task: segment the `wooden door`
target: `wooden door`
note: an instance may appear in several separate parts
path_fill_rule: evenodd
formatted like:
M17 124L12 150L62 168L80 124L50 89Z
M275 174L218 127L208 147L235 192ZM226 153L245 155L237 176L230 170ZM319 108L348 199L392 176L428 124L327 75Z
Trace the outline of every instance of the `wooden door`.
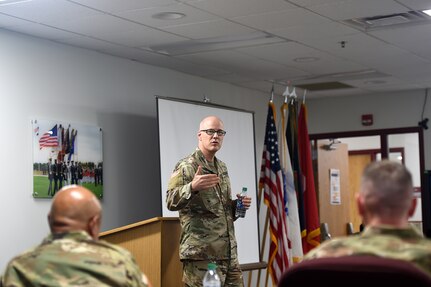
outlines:
M330 234L334 237L347 235L346 229L347 223L351 221L350 204L351 200L349 188L349 174L348 151L347 144L340 143L328 148L329 140L320 140L317 144L317 159L318 183L319 213L321 223L327 223L328 225ZM340 204L335 204L331 203L330 192L330 170L332 169L339 170L340 186Z

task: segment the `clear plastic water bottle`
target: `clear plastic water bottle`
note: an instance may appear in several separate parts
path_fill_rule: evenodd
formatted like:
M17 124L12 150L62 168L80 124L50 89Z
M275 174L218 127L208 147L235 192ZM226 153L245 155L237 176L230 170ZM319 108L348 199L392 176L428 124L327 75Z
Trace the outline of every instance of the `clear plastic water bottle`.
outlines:
M236 209L235 212L235 216L238 217L245 217L246 211L245 206L244 208L242 199L247 195L247 187L243 187L241 192L240 197L237 201Z
M208 263L208 269L203 279L203 287L221 287L221 281L219 276L217 273L216 268L217 270L217 265L214 263Z

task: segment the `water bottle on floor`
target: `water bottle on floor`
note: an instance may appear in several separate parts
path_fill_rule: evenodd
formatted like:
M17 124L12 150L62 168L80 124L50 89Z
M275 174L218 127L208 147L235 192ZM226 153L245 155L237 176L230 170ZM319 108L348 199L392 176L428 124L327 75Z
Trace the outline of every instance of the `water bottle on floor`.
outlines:
M219 275L218 275L216 270L217 266L215 263L208 263L208 270L205 274L205 275L203 279L203 287L221 287L221 281Z

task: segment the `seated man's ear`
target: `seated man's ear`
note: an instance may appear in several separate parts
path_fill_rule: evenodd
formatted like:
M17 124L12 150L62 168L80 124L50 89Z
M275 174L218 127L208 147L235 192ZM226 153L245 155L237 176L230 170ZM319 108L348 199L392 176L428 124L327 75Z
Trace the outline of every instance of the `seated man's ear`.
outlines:
M417 199L415 196L412 200L411 205L408 211L408 216L409 218L414 215L417 205Z
M360 216L364 216L365 211L364 206L364 200L360 193L357 193L355 196L356 202Z
M87 229L88 229L87 231L93 239L97 240L99 237L101 221L101 216L99 215L95 215L89 220Z

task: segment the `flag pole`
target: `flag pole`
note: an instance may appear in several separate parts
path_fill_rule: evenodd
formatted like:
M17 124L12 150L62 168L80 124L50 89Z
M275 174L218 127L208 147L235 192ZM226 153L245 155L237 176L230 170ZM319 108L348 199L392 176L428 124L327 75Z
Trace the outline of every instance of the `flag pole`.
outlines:
M266 218L265 220L264 231L262 242L261 250L259 258L261 262L262 261L264 252L265 250L267 234L267 230L270 228L268 227L269 221L269 209L267 209ZM256 287L260 287L259 286L261 275L261 269L258 270L258 275L256 285ZM269 272L267 269L267 276Z
M260 260L261 262L263 258L263 254L265 250L266 240L268 228L269 220L269 208L267 208L267 212L266 212L264 229L260 255ZM258 217L260 217L260 207L262 203L262 200L263 186L259 188L258 201ZM272 82L272 86L270 96L270 100L269 98L270 103L273 103L274 93L274 82ZM258 272L256 284L257 284L256 287L260 287L259 286L261 275L261 269L259 269ZM267 275L268 273L268 267L267 269ZM250 276L249 279L250 281Z
M263 254L265 250L266 240L268 228L269 220L269 208L267 208L267 212L266 212L263 236L259 259L260 259L261 262L263 258ZM260 211L261 211L260 207L262 203L263 186L260 186L259 190L258 199L258 218L260 218ZM273 104L274 92L274 83L273 81L272 85L270 97L269 102ZM256 284L256 287L260 287L259 286L261 275L261 269L259 269L258 272ZM267 275L268 273L268 267L267 269ZM250 281L250 276L249 279Z
M261 247L261 251L259 257L260 261L262 261L265 248L267 234L269 219L269 209L267 209L265 220L263 235L263 237ZM260 208L262 204L263 185L259 187L258 202L258 206L257 204L258 210L258 218L260 218L259 214L260 214L261 209ZM258 272L256 284L257 284L256 287L259 287L259 285L261 274L261 269L259 269ZM250 281L250 276L249 279Z

